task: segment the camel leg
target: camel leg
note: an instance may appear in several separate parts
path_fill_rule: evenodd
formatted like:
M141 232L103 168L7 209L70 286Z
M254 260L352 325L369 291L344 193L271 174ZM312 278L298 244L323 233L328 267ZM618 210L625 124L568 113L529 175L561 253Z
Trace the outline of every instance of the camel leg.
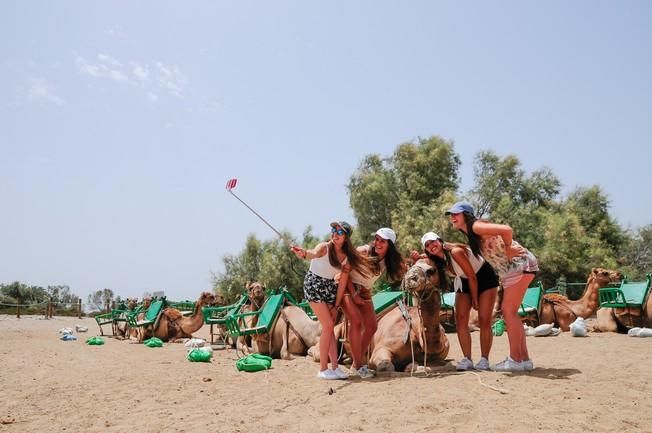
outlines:
M617 322L615 318L614 312L612 308L599 308L596 314L596 324L593 331L598 332L618 332L618 327Z
M396 370L392 361L392 353L386 348L376 348L372 354L369 363L370 367L376 369L376 371L387 371L392 372Z
M280 351L280 355L281 359L288 360L292 359L292 357L289 352L288 348L289 344L289 327L287 323L286 322L284 332L282 332L283 337L282 339L282 343Z

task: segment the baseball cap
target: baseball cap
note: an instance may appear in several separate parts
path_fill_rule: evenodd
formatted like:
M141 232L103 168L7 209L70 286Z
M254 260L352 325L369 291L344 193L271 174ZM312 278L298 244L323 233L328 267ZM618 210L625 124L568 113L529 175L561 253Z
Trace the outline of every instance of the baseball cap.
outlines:
M441 239L436 233L432 232L428 232L422 236L421 241L422 247L426 248L425 247L426 242L431 241L433 241Z
M395 244L396 241L396 235L394 231L390 228L388 228L384 227L377 230L378 231L374 234L386 240L388 240Z
M467 213L473 215L474 215L474 209L471 204L465 201L460 201L456 203L453 206L445 212L445 216L446 215L461 213Z
M338 226L342 228L347 234L350 238L352 231L352 229L349 223L345 221L335 221L330 223L331 228L332 227L336 227Z

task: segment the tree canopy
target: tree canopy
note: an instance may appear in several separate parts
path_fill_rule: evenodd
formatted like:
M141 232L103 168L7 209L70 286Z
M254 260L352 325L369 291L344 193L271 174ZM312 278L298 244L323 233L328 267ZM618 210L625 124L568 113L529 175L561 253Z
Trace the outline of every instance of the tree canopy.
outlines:
M424 232L434 231L447 240L465 242L466 238L452 229L443 212L456 201L464 198L474 205L477 216L499 223L509 224L514 229L514 237L539 258L541 271L538 276L547 288L552 287L562 275L568 281L584 281L593 266L622 270L632 278L641 278L652 269L652 224L635 231L625 231L609 213L609 198L598 185L578 186L564 197L561 193L561 182L548 167L542 167L528 174L516 155L500 156L489 150L479 152L473 160L474 183L468 192L458 192L460 160L453 142L436 136L400 144L390 156L371 154L364 157L347 184L351 207L358 223L353 235L354 244L368 243L379 227L392 227L397 234L397 246L406 255L413 249L421 250L419 240ZM299 297L307 264L297 260L281 241L261 241L250 235L241 254L224 256L225 273L213 276L215 287L232 299L242 291L248 281L258 280L270 287L286 286ZM309 247L314 246L318 240L307 228L303 235L302 245Z

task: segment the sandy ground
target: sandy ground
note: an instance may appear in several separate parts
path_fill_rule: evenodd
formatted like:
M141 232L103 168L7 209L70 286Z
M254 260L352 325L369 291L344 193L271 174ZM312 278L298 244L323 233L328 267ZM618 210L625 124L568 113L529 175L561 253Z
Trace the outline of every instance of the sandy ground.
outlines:
M591 334L586 338L572 338L568 333L555 337L527 337L536 369L529 373L455 373L452 362L428 375L397 373L368 380L320 381L315 376L319 366L304 357L288 361L274 360L272 370L254 373L237 372L234 365L236 354L230 350L215 351L212 363L192 363L186 360L183 344L168 344L159 349L108 338L103 346L88 346L83 341L99 331L93 319L16 317L0 316L0 432L415 432L652 432L652 338L635 338L614 334ZM59 341L57 330L80 323L90 328L74 342ZM491 362L502 360L507 350L507 335L495 338ZM451 341L450 361L461 355L455 334L448 334ZM474 353L478 354L478 333L473 333ZM204 327L195 336L208 337L208 327Z

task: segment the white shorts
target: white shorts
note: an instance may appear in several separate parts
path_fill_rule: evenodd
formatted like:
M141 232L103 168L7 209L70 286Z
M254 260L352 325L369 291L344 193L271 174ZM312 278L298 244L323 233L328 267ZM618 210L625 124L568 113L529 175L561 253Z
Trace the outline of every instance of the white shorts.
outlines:
M519 281L522 277L523 273L529 273L534 274L539 270L537 258L528 250L526 250L526 254L520 258L524 260L513 262L511 264L509 270L505 273L499 276L502 285L504 289L511 287Z

